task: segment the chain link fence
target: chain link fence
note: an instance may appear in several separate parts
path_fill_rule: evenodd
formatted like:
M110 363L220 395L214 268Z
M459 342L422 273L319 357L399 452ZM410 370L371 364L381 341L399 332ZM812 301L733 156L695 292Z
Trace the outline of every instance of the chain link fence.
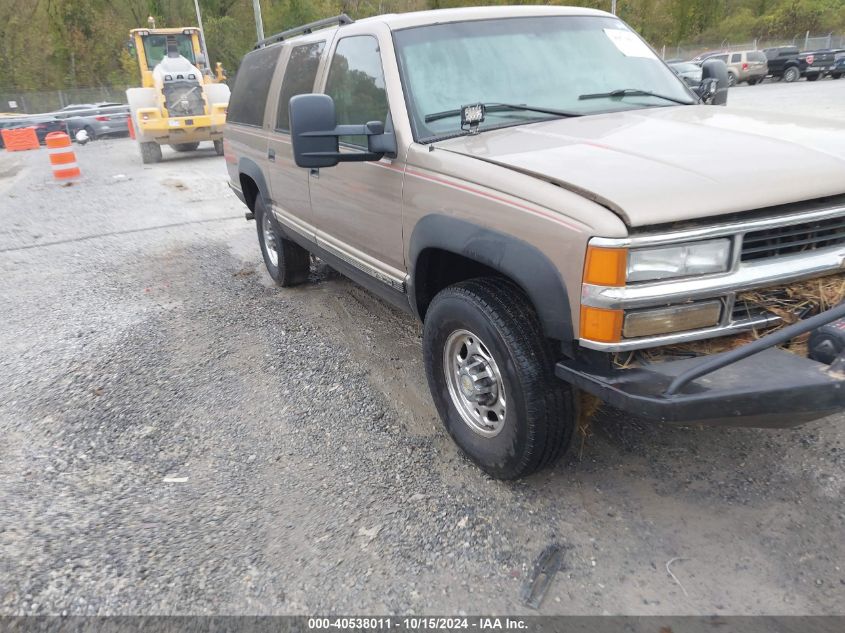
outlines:
M720 51L729 52L745 50L761 50L767 48L782 46L795 46L804 51L845 48L845 34L830 34L812 36L808 34L787 39L759 39L743 42L733 42L726 40L704 44L685 44L677 46L664 46L658 50L664 59L689 60L703 53L713 51Z
M23 114L36 114L56 111L70 104L97 103L103 102L126 103L125 87L100 87L38 92L26 92L0 91L0 112L5 112Z

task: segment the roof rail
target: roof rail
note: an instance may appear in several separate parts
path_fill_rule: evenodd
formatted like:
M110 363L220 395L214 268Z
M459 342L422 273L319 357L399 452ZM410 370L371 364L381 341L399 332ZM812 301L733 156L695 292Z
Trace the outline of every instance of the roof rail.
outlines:
M261 40L257 42L254 48L256 49L279 42L294 36L298 35L311 33L313 30L335 25L340 26L353 23L355 21L346 14L341 14L336 16L319 20L291 29L276 34Z

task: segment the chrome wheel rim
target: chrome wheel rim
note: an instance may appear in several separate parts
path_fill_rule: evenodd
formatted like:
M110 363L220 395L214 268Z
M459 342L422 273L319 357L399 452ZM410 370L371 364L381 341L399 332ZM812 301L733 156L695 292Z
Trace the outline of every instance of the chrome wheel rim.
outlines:
M504 426L507 412L505 384L498 366L489 349L479 337L467 330L461 329L450 334L444 347L444 372L450 396L463 421L476 433L485 437L494 437L500 433Z
M270 261L274 267L278 267L279 258L277 241L275 232L270 221L269 212L262 213L262 230L264 238L264 244L265 250Z

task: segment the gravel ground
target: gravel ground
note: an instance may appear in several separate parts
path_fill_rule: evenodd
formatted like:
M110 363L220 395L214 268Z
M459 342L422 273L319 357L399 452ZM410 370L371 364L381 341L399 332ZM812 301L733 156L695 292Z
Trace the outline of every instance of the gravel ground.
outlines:
M207 149L192 155L167 153L165 163L141 167L133 142L121 138L76 148L85 179L71 187L52 183L45 152L0 153L0 424L0 614L71 614L531 613L518 599L534 558L552 541L565 546L565 561L540 610L548 614L845 614L845 442L842 415L785 431L662 427L606 412L594 423L593 434L551 470L518 483L489 480L461 457L436 420L422 372L419 325L321 265L314 268L310 285L282 291L271 284L260 261L254 228L225 184L223 161ZM822 108L845 97L845 81L737 88L735 101L746 106L799 95Z

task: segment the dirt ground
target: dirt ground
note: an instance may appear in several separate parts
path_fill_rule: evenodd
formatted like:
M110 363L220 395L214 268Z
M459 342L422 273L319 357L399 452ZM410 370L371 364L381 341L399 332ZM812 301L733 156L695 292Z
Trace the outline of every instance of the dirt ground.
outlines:
M424 381L418 324L321 265L314 268L309 285L284 291L273 286L263 269L253 224L226 186L224 164L209 147L192 154L166 153L164 163L142 167L133 141L116 138L76 148L84 179L67 188L51 181L46 152L0 153L0 523L0 614L532 613L519 596L536 556L553 541L565 547L564 563L539 611L546 614L845 614L845 418L841 415L791 430L673 428L603 412L588 437L554 468L516 484L489 480L460 455L439 424ZM733 105L771 107L780 99L803 115L808 108L843 118L844 81L738 87Z

